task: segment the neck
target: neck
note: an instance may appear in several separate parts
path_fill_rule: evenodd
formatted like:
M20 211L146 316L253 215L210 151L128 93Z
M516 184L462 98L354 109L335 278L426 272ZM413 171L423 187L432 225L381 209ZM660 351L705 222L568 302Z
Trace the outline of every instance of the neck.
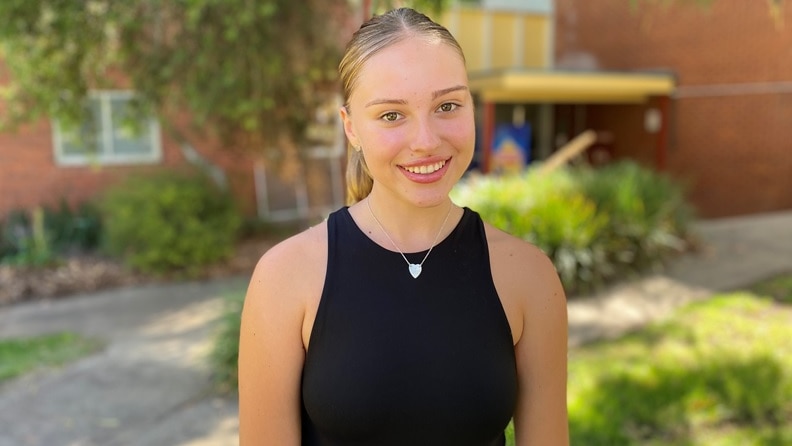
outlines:
M402 252L417 252L426 250L441 240L453 229L455 218L451 218L456 206L448 199L434 206L423 208L413 206L397 207L377 200L376 196L369 195L361 204L365 207L370 207L370 233L381 245L390 247L393 242Z

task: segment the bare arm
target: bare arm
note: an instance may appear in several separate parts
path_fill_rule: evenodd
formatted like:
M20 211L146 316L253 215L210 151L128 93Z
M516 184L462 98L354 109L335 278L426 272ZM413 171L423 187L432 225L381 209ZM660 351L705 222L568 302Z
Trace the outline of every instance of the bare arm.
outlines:
M300 445L300 384L305 354L302 333L306 308L306 294L314 280L301 281L295 279L309 275L310 268L306 268L305 241L290 239L274 247L262 257L253 274L247 293L242 314L239 353L239 433L241 446L265 445L296 446Z
M534 246L490 227L488 231L494 279L509 320L514 338L518 377L518 399L514 417L516 446L565 446L569 445L568 420L566 398L567 372L567 323L566 298L554 266L544 253Z
M514 419L517 446L565 446L569 444L567 401L567 312L565 295L554 267L549 259L537 249L533 248L528 264L532 272L530 281L524 281L522 285L523 293L529 292L524 310L522 335L515 347L518 373L518 401Z

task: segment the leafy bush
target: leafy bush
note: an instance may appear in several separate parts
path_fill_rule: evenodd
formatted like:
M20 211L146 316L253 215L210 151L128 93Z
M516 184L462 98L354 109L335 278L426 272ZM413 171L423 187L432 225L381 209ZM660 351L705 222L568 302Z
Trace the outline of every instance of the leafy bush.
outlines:
M660 263L669 253L684 246L684 239L691 212L684 200L681 187L669 179L627 161L603 169L573 168L559 169L545 175L531 168L523 174L506 176L473 176L462 181L452 192L452 198L459 204L471 207L480 213L483 219L497 227L537 245L552 259L568 292L575 293L588 290L626 272L635 272Z
M26 267L47 265L55 261L55 256L50 245L50 238L45 228L44 217L44 211L40 206L28 213L22 210L18 210L11 213L4 224L3 235L0 245L1 260L5 263Z
M623 268L638 271L658 264L669 251L684 249L687 226L692 218L692 210L685 200L683 187L668 177L629 161L624 161L606 166L596 170L582 169L576 171L583 191L596 205L599 212L609 216L608 245L609 260Z
M101 233L101 220L97 209L88 202L73 208L63 199L57 208L43 207L39 206L30 211L23 209L18 209L11 212L4 222L0 222L0 260L20 266L34 266L43 265L56 261L58 257L68 253L89 251L97 248Z
M6 260L22 251L28 238L32 232L32 228L29 213L25 211L17 209L10 212L4 221L0 222L0 260Z
M98 248L101 237L102 226L100 213L96 205L90 202L85 202L73 207L64 200L62 200L57 208L44 208L44 224L54 250L59 253L78 252L87 252Z
M560 170L548 175L542 175L530 170L520 175L473 177L459 184L454 190L452 196L457 203L470 207L480 213L483 219L497 227L538 246L552 259L567 290L585 290L603 281L609 271L606 261L602 234L607 226L607 216L598 214L595 205L581 193L574 177L567 170Z
M459 204L473 208L483 216L487 216L486 220L501 229L520 237L530 237L533 229L530 219L525 218L526 214L549 194L559 198L566 197L577 193L575 181L566 171L558 171L549 176L538 175L531 169L522 174L498 176L494 175L479 175L468 177L459 183L452 192L452 198Z
M203 266L227 257L232 253L241 221L229 194L220 190L203 175L164 172L152 175L132 177L110 189L102 201L101 206L105 228L104 246L112 254L122 257L129 266L148 273L182 272L191 275L198 273Z

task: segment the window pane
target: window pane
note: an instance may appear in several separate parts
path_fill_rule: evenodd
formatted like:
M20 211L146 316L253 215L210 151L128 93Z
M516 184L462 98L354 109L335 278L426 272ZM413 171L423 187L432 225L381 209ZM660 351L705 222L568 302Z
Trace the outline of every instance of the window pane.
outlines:
M111 165L148 163L158 163L161 159L159 128L155 120L149 117L137 118L141 114L136 112L134 95L130 92L92 92L91 98L85 102L91 118L71 129L56 121L54 140L55 156L56 162L64 166L75 166L96 163Z
M128 107L129 99L114 98L110 100L111 108L113 153L116 155L143 155L152 154L154 150L152 143L150 124L148 119L134 119L129 112Z
M72 129L62 128L61 132L63 140L63 155L67 156L74 155L98 155L107 151L103 144L99 135L101 135L100 103L99 99L90 99L88 105L90 112L90 119L82 123L78 129Z

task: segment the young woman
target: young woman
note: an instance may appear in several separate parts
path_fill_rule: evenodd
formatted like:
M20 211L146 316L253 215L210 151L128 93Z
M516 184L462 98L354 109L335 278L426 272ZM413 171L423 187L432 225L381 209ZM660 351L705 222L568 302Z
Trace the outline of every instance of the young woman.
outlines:
M538 248L485 224L474 211L454 205L448 194L471 162L475 137L473 107L461 48L446 29L412 9L399 9L369 20L354 34L339 68L345 101L340 113L351 148L348 174L350 205L331 214L328 220L278 244L262 257L251 280L243 311L239 359L240 437L241 445L420 445L504 445L504 427L514 418L517 445L568 445L566 398L567 321L565 296L552 263Z

